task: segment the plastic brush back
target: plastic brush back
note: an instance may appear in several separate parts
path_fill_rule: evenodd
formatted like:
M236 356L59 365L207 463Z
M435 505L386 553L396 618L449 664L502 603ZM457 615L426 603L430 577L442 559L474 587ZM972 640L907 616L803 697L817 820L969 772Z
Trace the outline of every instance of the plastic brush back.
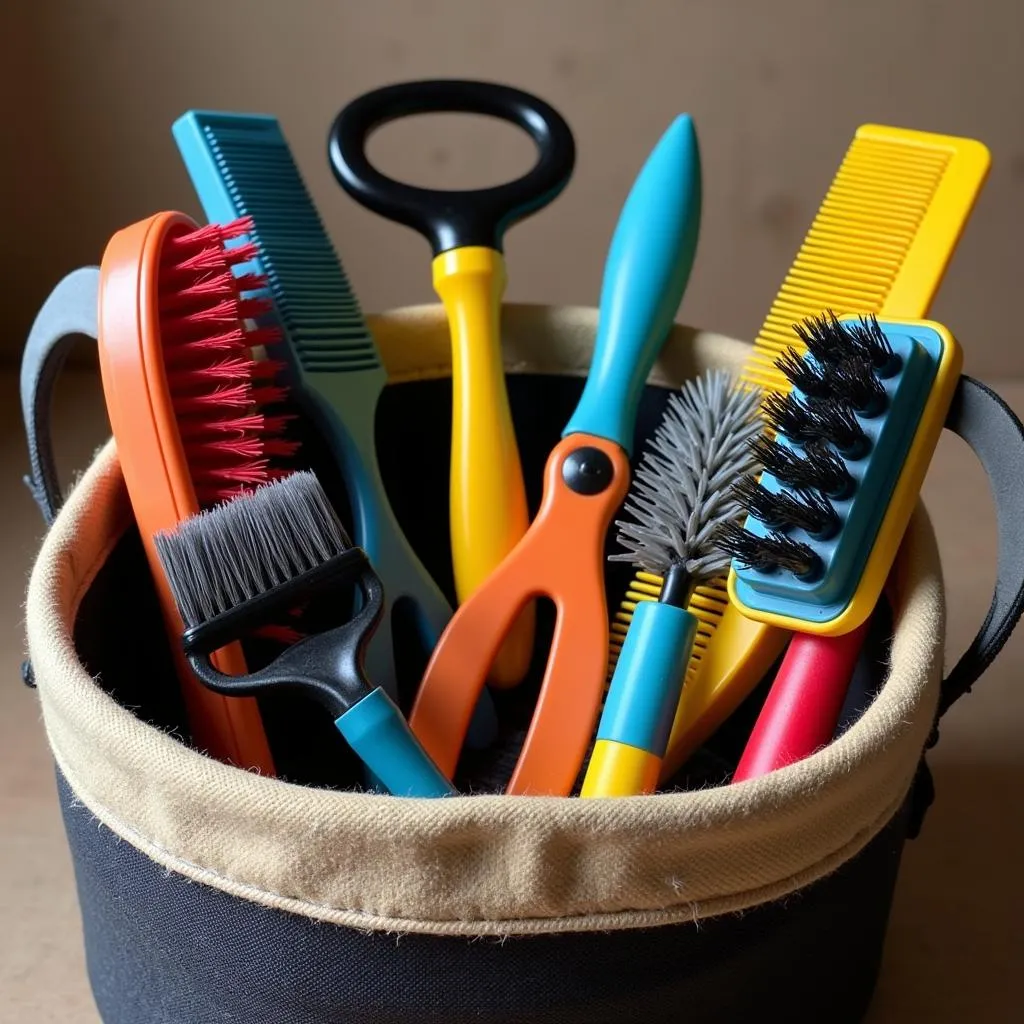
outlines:
M960 373L962 360L959 346L946 329L934 323L882 321L879 325L900 361L899 371L881 381L886 393L885 409L877 416L855 415L871 446L865 457L842 460L853 484L849 497L830 500L840 522L838 533L823 541L798 528L787 531L790 539L809 546L819 558L820 573L808 581L782 569L769 573L733 563L728 592L746 616L784 628L831 635L848 632L864 622L876 605L931 458ZM753 514L746 519L745 529L758 538L768 536L772 530ZM771 493L785 492L788 487L767 471L759 482ZM799 451L799 446L781 434L775 439L781 446ZM881 525L892 516L895 523L884 532ZM795 387L792 395L806 401L806 397ZM872 558L879 543L882 551Z

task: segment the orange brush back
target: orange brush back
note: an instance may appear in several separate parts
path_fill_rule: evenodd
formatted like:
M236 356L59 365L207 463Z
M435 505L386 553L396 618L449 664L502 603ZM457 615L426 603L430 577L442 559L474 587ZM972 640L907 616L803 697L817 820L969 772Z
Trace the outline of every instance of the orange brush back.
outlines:
M153 535L218 502L229 499L286 472L274 460L291 456L296 446L283 436L287 417L266 412L285 396L273 382L278 366L255 358L253 349L275 340L274 331L251 325L266 309L265 303L244 297L265 284L260 278L236 277L232 269L253 258L249 246L229 244L251 227L244 221L201 228L182 213L166 212L136 223L113 236L102 259L99 309L100 363L107 409L125 481L160 600L195 744L213 757L270 774L275 769L256 704L252 698L227 698L209 691L196 680L181 652L182 624L155 554ZM238 644L217 653L218 668L233 675L247 670Z

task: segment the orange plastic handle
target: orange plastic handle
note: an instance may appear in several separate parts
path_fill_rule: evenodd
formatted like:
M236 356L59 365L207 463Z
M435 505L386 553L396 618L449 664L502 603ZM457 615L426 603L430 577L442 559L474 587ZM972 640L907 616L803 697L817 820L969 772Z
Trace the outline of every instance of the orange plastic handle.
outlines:
M274 764L256 701L251 697L225 697L207 689L194 675L180 646L184 627L155 550L154 533L174 527L199 510L177 425L164 367L158 294L161 251L168 235L196 230L199 224L183 214L169 210L122 229L110 239L102 260L99 305L99 359L106 407L123 474L160 603L195 745L217 759L272 775ZM241 647L235 643L213 655L214 665L225 674L238 675L247 671Z
M486 581L459 607L439 640L425 673L408 723L443 773L453 777L471 717L492 663L521 609L532 599L547 596L555 603L555 630L535 712L507 792L519 795L569 795L576 781L599 714L607 668L608 616L603 567L606 532L628 489L631 474L627 455L617 444L596 436L578 433L563 439L553 450L546 464L542 505L528 532ZM600 493L588 495L571 490L562 477L566 459L582 447L599 448L612 462L611 480Z

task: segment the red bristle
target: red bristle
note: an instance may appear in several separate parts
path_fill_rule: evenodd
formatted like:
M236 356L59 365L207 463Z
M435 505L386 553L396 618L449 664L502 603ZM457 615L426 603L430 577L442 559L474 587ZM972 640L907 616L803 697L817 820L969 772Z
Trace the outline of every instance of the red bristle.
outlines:
M271 312L273 308L271 301L263 297L238 298L239 317L242 319L250 319L255 320L260 318Z
M246 234L251 234L254 228L254 221L251 216L246 215L220 225L213 225L219 232L222 243L228 241Z
M266 385L267 386L254 387L252 391L253 401L260 406L266 406L278 404L285 400L288 391L283 387Z
M291 646L304 638L304 634L290 626L280 625L269 625L261 628L253 634L263 639L269 640L287 646Z
M289 458L295 454L299 447L299 443L295 441L271 438L265 438L265 450L267 455L272 457Z
M249 345L249 337L242 329L232 331L203 335L190 338L176 337L176 344L165 350L167 364L172 365L180 365L184 363L199 361L207 364L211 359L226 353L247 352Z
M224 227L218 224L211 223L199 227L189 232L183 233L168 237L165 241L163 248L162 257L166 258L170 254L183 250L190 252L205 248L211 244L222 247L224 235Z
M179 377L182 386L193 391L199 388L209 388L228 381L251 381L253 377L253 361L243 353L200 366L178 370L169 369L169 377Z
M190 248L184 249L178 254L174 254L172 259L162 261L164 271L180 275L186 273L199 274L223 270L228 264L223 250L216 244L207 244L199 248L194 249Z
M232 433L242 435L272 433L266 428L267 418L257 412L249 415L236 416L217 420L185 420L178 427L183 439L190 440L198 440L212 436L221 436Z
M281 334L275 326L251 326L250 322L264 316L274 308L267 298L244 297L267 288L266 278L250 273L236 275L232 269L252 260L258 251L253 243L226 244L253 231L252 220L246 217L226 225L209 225L166 241L161 257L158 304L167 380L185 456L198 503L202 509L234 499L267 482L286 476L293 470L286 467L300 445L284 436L290 414L265 415L262 407L281 403L287 390L275 382L283 366L276 361L254 359L252 349L278 343ZM292 644L302 638L293 615L260 633L281 644Z
M262 347L270 347L275 345L282 340L282 334L280 330L277 326L261 326L248 331L246 335L246 342L251 348Z
M267 285L266 279L260 275L252 273L249 273L236 276L235 281L236 287L239 293L256 292L266 289Z
M240 435L216 440L194 440L190 446L190 458L193 454L197 461L209 462L210 460L237 461L259 460L264 454L265 445L277 442L265 442L260 436L250 436Z
M220 273L209 273L205 276L196 278L189 284L162 298L165 304L164 308L178 309L193 304L208 303L211 296L221 297L233 295L234 287L233 275L228 271Z
M287 423L295 419L295 416L291 414L284 414L282 415L268 416L264 418L263 432L268 435L279 435L285 431Z
M179 416L192 415L205 410L205 415L216 414L218 410L234 410L250 407L255 399L250 383L244 383L193 395L176 393L174 401L175 409Z
M259 380L274 380L281 372L285 368L285 364L281 361L269 359L254 360L252 371L252 376L254 381Z
M200 324L205 325L212 323L235 324L239 323L241 302L233 294L228 293L226 297L222 298L215 302L208 303L184 316L176 326L180 329L195 330Z
M258 246L253 242L249 241L229 248L224 251L228 262L232 265L237 265L249 262L258 256L259 252Z
M292 457L298 445L282 437L286 422L283 416L265 417L260 406L283 401L286 389L272 382L281 368L277 362L253 360L250 349L279 337L275 329L247 329L246 319L265 313L272 306L265 300L240 299L241 290L255 291L266 287L265 278L252 274L236 278L231 266L251 260L258 252L250 242L225 248L225 243L252 232L252 220L244 218L225 225L209 225L167 240L162 254L159 303L167 376L186 456L201 505L233 496L270 479L270 458Z

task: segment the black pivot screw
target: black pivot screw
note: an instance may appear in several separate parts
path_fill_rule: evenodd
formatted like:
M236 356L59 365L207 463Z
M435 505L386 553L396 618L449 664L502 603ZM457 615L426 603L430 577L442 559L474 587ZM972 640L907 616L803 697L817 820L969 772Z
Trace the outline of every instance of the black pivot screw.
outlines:
M593 447L582 447L569 454L563 463L562 476L567 486L575 493L587 496L599 494L609 486L614 476L614 468L610 459L603 450Z

